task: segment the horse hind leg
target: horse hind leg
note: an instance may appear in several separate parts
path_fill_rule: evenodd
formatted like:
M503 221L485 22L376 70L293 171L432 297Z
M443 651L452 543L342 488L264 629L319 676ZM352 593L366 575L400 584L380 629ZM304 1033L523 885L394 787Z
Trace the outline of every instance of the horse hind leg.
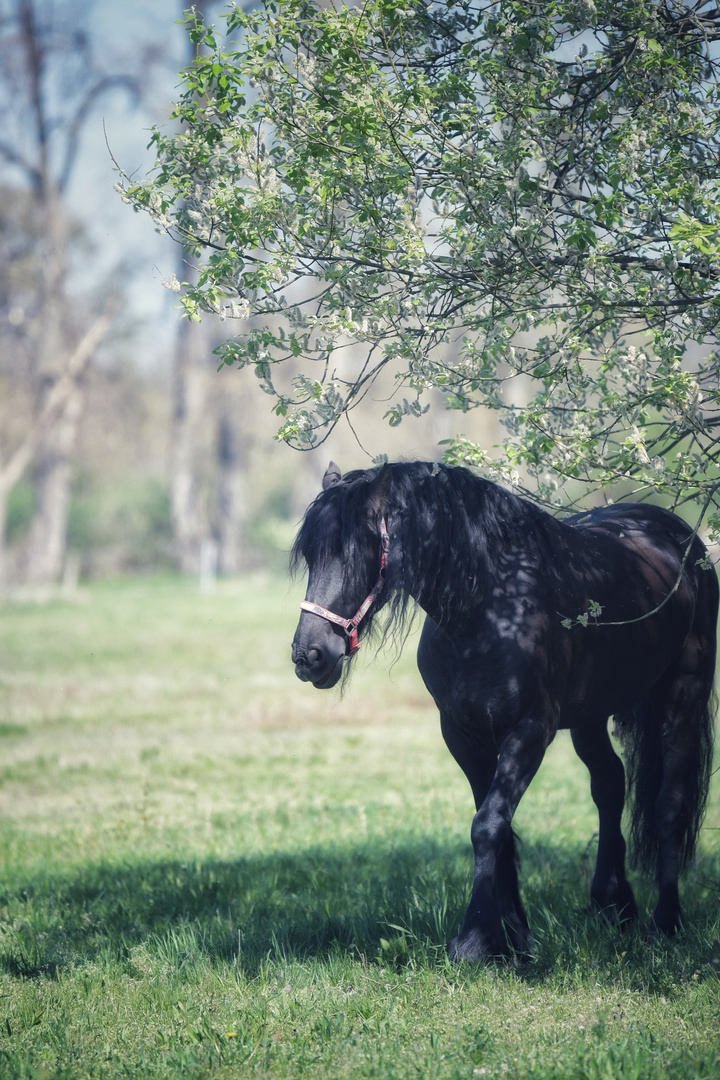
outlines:
M607 729L607 719L571 730L572 741L577 754L589 770L591 783L591 793L599 814L599 834L596 867L591 887L592 904L624 928L637 918L637 908L632 889L625 875L626 844L621 829L621 823L625 798L625 777L622 762L614 750Z

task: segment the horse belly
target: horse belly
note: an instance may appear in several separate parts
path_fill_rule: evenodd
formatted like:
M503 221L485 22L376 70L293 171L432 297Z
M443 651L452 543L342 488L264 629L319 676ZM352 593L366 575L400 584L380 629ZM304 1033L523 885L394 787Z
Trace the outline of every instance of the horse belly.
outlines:
M680 656L689 631L689 622L685 617L674 620L664 620L663 634L652 632L649 626L602 627L575 628L568 633L581 633L585 638L582 649L574 650L567 683L567 690L560 708L560 728L576 727L591 718L611 715L628 708L647 695Z
M556 636L548 629L544 643L537 641L531 650L526 642L480 634L471 640L453 639L428 618L425 622L418 650L418 668L441 713L452 717L455 723L477 733L491 731L496 742L542 702L549 706L559 728L572 728L624 710L643 698L680 656L692 621L688 611L677 609L653 620L654 626L645 623L615 627L559 628Z

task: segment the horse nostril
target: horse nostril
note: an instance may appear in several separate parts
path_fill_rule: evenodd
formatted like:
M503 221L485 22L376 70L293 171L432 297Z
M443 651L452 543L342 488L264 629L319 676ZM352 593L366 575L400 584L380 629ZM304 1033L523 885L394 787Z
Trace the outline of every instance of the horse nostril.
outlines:
M321 647L317 646L312 646L305 650L295 647L292 649L292 659L297 671L301 678L307 679L308 675L303 673L312 671L322 664L324 659L324 653Z

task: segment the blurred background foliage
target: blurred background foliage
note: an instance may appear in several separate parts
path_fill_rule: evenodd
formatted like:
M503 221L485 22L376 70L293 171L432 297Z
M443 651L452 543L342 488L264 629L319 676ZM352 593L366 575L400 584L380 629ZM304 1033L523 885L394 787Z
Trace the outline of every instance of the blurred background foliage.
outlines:
M440 458L439 440L455 435L456 421L439 409L418 424L412 419L393 430L382 420L384 388L379 384L366 408L311 453L298 453L273 440L277 423L251 372L217 371L218 327L209 316L199 327L182 319L162 281L190 272L182 250L165 236L155 236L114 191L115 166L141 176L150 163L146 148L152 123L166 123L180 67L188 61L190 44L180 24L184 0L161 0L150 7L134 0L116 6L108 0L0 0L0 589L73 587L78 579L151 572L231 574L261 566L283 568L294 529L331 456L346 468L369 466L374 456ZM468 419L468 437L493 441L495 423L479 416ZM206 1L195 5L211 18L223 7Z

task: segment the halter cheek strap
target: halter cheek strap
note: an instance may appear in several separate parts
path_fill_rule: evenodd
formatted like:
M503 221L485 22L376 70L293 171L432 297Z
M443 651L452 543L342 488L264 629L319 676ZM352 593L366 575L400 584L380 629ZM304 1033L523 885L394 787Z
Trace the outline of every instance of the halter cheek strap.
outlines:
M379 527L381 546L380 573L374 586L354 616L349 619L340 616L321 606L304 599L300 604L301 608L343 628L347 637L346 646L346 655L351 658L360 648L359 631L359 626L380 593L384 585L388 558L389 544L389 535L384 517L380 522Z

